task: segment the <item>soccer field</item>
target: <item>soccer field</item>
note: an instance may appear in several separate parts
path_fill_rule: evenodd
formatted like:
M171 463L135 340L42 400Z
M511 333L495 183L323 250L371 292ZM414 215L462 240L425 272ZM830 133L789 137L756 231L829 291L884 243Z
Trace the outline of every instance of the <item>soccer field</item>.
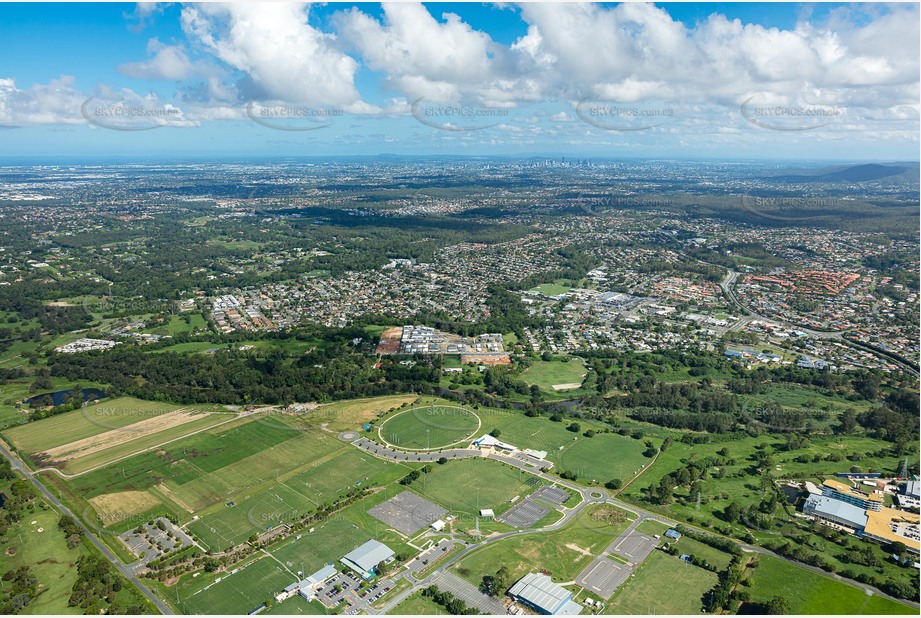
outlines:
M402 465L385 462L340 442L340 450L331 455L308 465L292 476L280 475L278 482L270 481L260 485L258 490L234 497L232 506L226 506L225 502L208 509L201 519L190 524L190 529L210 547L223 548L244 541L255 532L262 532L281 523L290 523L317 507L331 502L354 488L390 484L407 473L409 469Z
M445 447L460 441L473 438L480 424L478 417L471 411L458 406L432 404L430 405L415 405L394 414L386 419L380 429L380 435L389 443L403 448L416 449L433 449Z
M480 508L493 508L497 515L508 509L510 500L517 495L524 497L541 485L533 482L536 478L522 471L492 460L474 458L452 461L442 465L434 464L430 473L421 475L410 487L413 491L434 502L442 505L456 516L461 513L470 514L477 514Z
M236 573L223 573L220 577L221 581L217 582L209 577L210 583L184 578L185 589L180 591L179 607L185 614L225 614L238 615L245 614L260 606L264 600L272 598L275 593L297 580L297 576L287 571L268 555L247 564Z

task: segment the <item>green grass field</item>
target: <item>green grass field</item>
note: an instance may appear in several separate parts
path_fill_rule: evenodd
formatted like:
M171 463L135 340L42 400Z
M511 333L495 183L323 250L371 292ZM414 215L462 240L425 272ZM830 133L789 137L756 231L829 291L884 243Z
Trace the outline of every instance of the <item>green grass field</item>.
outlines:
M265 487L251 488L246 494L233 496L234 506L227 507L223 498L197 521L193 522L189 528L211 547L223 547L244 541L254 532L260 532L282 523L294 521L305 513L342 495L354 487L390 485L409 471L404 465L386 463L341 442L340 449L328 457L323 457L292 476L280 475L278 483L270 482Z
M543 284L529 290L531 292L538 292L547 296L556 296L572 290L574 288L556 283L546 283L548 284Z
M728 554L701 542L687 536L683 536L678 542L671 544L681 552L699 557L705 560L710 564L715 566L720 570L725 569L730 562L732 557Z
M47 589L27 606L22 613L31 614L83 614L80 608L66 606L77 577L75 562L84 552L82 546L68 550L64 535L57 525L60 516L55 512L38 510L34 513L24 512L22 520L12 526L0 543L0 573L23 566L30 566L33 574ZM12 557L6 552L11 549L16 551Z
M588 430L603 431L607 429L606 425L590 420L580 420L581 432L576 433L566 430L571 421L553 422L546 417L530 418L519 412L481 407L477 412L483 423L482 434L498 428L501 432L499 439L523 449L527 448L548 451L547 459L556 464L558 468L577 472L580 482L596 479L600 484L617 477L625 481L633 476L633 472L650 460L642 456L645 447L642 441L615 434L597 434L591 438L586 438L580 433ZM656 438L654 443L658 444L660 440Z
M415 552L412 548L404 544L401 536L367 513L373 507L401 492L403 488L394 487L367 497L344 509L325 521L314 525L312 533L310 528L270 548L270 553L283 564L292 570L300 570L311 573L329 563L336 563L347 553L356 547L373 538L386 544L397 553L404 551ZM343 568L340 563L337 568Z
M752 464L751 456L763 442L771 448L776 463L773 470L775 478L810 478L817 483L850 466L846 456L858 456L862 469L896 470L899 460L893 456L879 457L875 454L886 445L883 441L861 436L810 436L811 444L805 448L783 452L784 438L766 435L719 441L715 439L708 444L688 445L675 441L657 460L621 497L669 517L721 532L740 536L750 531L759 542L779 541L795 536L809 546L811 552L820 554L839 571L849 570L854 573L906 582L918 575L891 563L880 545L851 539L848 546L875 552L881 566L873 567L845 562L838 557L843 549L811 532L808 525L784 522L779 508L775 516L775 526L769 530L763 531L725 522L720 515L732 501L743 506L758 506L765 494L761 477L746 471ZM666 507L654 505L641 498L644 487L657 485L662 476L683 466L682 460L691 461L713 456L724 447L734 462L723 467L726 478L720 478L721 471L714 467L709 468L709 477L701 482L702 504L698 511L695 497L687 496L687 487L676 490L675 495L684 498L687 503L683 505L676 501ZM842 461L810 461L813 455L823 456L831 453L841 454ZM803 454L811 458L807 464L794 461Z
M589 563L629 525L628 513L610 506L597 506L584 510L562 529L547 533L527 534L506 538L472 552L451 568L459 575L477 586L485 574L494 574L500 565L508 566L513 581L532 571L543 569L551 572L552 579L556 582L572 581ZM615 514L618 519L613 521L598 516L602 513Z
M420 594L422 593L417 592L398 605L391 613L395 615L440 615L447 614L446 609Z
M598 434L591 438L587 438L578 433L578 440L571 441L564 449L552 452L548 455L548 459L564 470L576 472L580 480L589 481L593 480L603 483L612 479L619 478L625 481L633 477L636 471L650 460L642 455L645 447L641 441L635 440L630 437L613 434Z
M108 457L125 454L126 458L68 480L48 477L50 482L67 494L78 512L92 513L98 507L108 529L118 533L130 527L136 515L165 512L177 515L184 523L197 516L189 528L209 547L221 549L246 540L252 534L296 518L360 487L391 485L411 468L377 459L337 439L333 424L352 427L415 399L410 395L344 402L319 409L302 416L274 415L234 419L233 413L211 405L222 414L203 415L225 424L183 437L183 431L200 429L196 421L105 449L73 462L85 464L94 459L105 465ZM17 440L33 448L63 443L76 436L90 437L128 423L141 413L153 418L176 408L168 405L121 398L99 414L107 426L99 428L89 411L99 410L98 406L56 417L16 430ZM143 492L123 495L139 499L111 514L123 492ZM161 443L167 438L177 438L161 447L132 455L131 448ZM55 430L43 435L35 429L46 422ZM86 502L98 498L110 506L104 506Z
M192 433L206 430L231 421L233 417L228 413L217 414L197 413L197 418L181 425L173 427L132 440L118 444L114 444L109 448L81 457L69 460L62 466L54 466L69 474L79 474L146 450L159 446L171 441L188 437ZM123 431L131 431L129 426Z
M82 614L82 608L67 606L77 576L77 562L81 557L90 556L103 557L85 536L73 549L69 548L64 533L57 525L62 515L39 498L35 502L34 510L23 509L19 521L12 522L0 539L0 574L27 565L30 569L30 574L38 580L39 592L19 614L45 615ZM115 600L122 608L141 603L143 599L133 586L130 586L126 584L115 596ZM0 483L0 491L9 492L9 482Z
M716 584L718 579L716 574L701 568L693 566L660 551L654 551L644 562L630 579L621 586L608 603L604 611L607 614L672 614L683 615L700 614L703 606L702 596Z
M178 609L187 614L244 614L258 607L263 601L273 600L274 594L297 579L296 575L287 571L278 562L267 556L248 563L239 572L231 574L223 573L215 577L204 574L197 578L185 577L180 584ZM175 594L175 589L168 592ZM222 581L216 582L217 577ZM174 597L171 602L176 603Z
M543 389L552 391L554 385L582 383L586 370L580 359L574 358L567 361L558 360L546 361L536 361L521 374L522 379L529 384L538 386Z
M3 434L19 449L25 453L34 453L120 428L179 409L190 409L203 411L220 411L221 407L205 405L183 406L167 403L146 401L130 397L121 397L113 399L104 400L80 410L69 412L6 430Z
M472 439L479 425L479 421L475 415L462 407L435 404L431 405L417 405L389 416L380 427L380 434L387 442L404 448L417 449L433 449L445 447L468 438Z
M768 601L782 591L782 596L787 599L794 614L839 614L866 615L919 614L916 609L883 597L867 595L862 589L814 572L785 561L768 556L759 556L759 566L753 570L753 585L750 589L752 601L757 603Z
M411 489L426 498L442 505L455 515L462 514L477 514L480 508L492 508L498 515L510 508L509 500L517 495L523 497L539 487L541 483L529 485L525 482L535 479L531 475L496 461L478 458L453 461L443 465L433 464L431 473L423 475L411 485Z

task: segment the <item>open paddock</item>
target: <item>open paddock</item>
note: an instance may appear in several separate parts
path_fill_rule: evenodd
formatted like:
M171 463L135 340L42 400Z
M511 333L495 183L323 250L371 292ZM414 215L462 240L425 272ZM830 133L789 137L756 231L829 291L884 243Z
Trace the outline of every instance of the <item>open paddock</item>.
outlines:
M167 403L146 401L130 397L120 397L89 405L85 408L61 414L5 430L4 435L22 452L31 454L49 450L92 437L103 433L122 428L182 409L200 412L228 412L219 406L209 405L181 406Z

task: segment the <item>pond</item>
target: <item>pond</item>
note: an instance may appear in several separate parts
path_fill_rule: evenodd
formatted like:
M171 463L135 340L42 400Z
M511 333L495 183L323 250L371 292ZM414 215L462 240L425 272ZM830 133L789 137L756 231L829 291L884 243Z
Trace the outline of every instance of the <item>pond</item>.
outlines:
M25 400L25 405L31 405L33 401L40 399L46 396L50 396L52 401L52 406L59 406L66 402L73 389L68 389L59 391L39 394L33 396ZM83 401L94 401L108 396L102 391L95 388L84 388L82 391Z

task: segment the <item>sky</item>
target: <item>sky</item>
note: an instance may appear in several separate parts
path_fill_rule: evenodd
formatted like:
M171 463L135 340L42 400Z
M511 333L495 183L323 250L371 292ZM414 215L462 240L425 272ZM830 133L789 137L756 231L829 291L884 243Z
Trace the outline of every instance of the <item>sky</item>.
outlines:
M677 3L403 3L388 4L343 3L193 4L153 3L0 4L0 157L119 156L138 158L168 156L309 156L399 154L508 155L736 159L918 160L919 145L919 4Z

